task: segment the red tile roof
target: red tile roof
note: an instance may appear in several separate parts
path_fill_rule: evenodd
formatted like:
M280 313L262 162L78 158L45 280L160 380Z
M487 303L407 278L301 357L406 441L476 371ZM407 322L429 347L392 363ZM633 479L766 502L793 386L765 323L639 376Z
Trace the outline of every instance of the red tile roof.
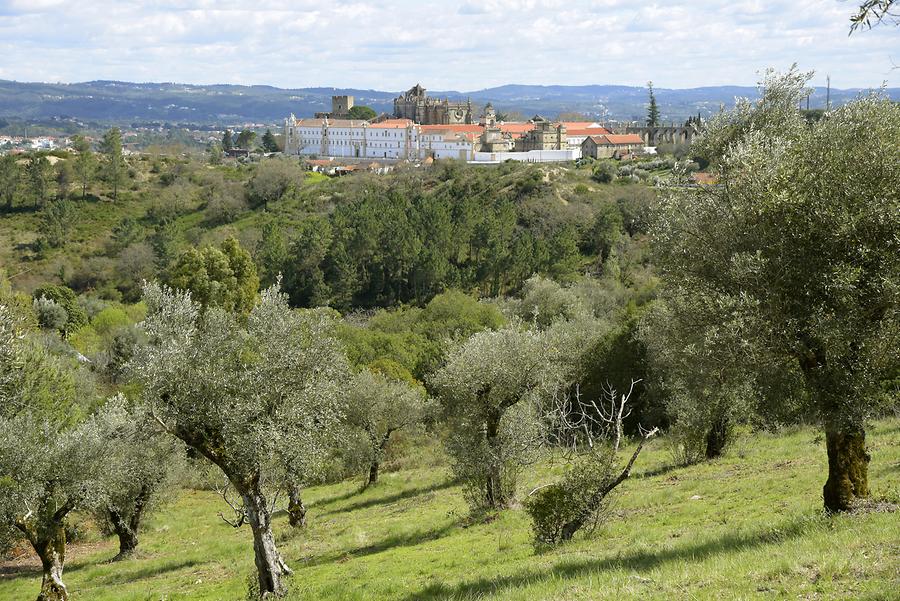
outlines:
M606 146L613 145L643 145L644 141L639 135L635 134L603 134L605 135L587 136L597 144Z
M485 130L483 126L476 124L448 124L446 125L423 125L419 126L423 133L429 133L443 131L448 131L464 133L472 133L481 134Z
M588 136L609 134L610 132L605 128L600 127L588 128L569 128L567 125L567 136Z
M613 144L643 144L644 142L643 138L637 134L606 134L606 138Z
M406 128L414 124L410 119L388 119L377 123L370 124L368 128L374 128L397 129Z
M499 124L500 130L505 133L514 133L523 134L530 130L534 129L534 124L529 122L530 123L503 123Z

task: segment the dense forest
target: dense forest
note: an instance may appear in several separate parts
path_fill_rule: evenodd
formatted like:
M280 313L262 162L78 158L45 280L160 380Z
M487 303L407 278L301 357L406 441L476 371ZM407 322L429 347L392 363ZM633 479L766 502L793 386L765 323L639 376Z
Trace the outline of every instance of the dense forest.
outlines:
M305 565L284 551L319 514L308 512L314 487L360 479L363 493L382 486L383 473L429 456L448 472L466 508L461 528L526 514L536 553L548 553L624 516L611 510L611 499L627 495L635 465L665 447L671 470L723 460L746 433L772 437L802 426L820 430L819 486L803 493L830 516L896 509L896 499L880 494L884 470L869 471L871 426L895 416L900 382L900 160L900 107L879 94L864 96L811 121L799 110L810 74L769 74L758 101L747 100L711 119L694 145L663 156L545 165L507 163L488 167L448 162L333 178L306 169L302 161L278 156L243 162L179 153L125 154L116 128L94 146L78 138L74 151L0 158L0 552L32 550L41 560L41 600L68 599L63 577L67 543L80 541L71 524L87 515L89 531L118 538L117 561L141 563L141 541L150 517L188 491L213 490L222 521L251 530L254 562L249 598L269 598L304 584ZM709 177L691 177L702 164Z

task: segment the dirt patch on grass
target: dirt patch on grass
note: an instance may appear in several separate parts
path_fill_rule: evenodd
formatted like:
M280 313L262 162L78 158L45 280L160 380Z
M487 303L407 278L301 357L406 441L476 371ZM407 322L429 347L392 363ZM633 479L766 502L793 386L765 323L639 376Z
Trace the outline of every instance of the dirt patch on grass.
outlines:
M900 505L883 499L862 499L856 501L850 512L850 513L855 514L882 513L893 513L900 510Z
M13 578L30 573L40 573L42 568L40 559L28 545L19 545L13 549L7 557L0 558L0 579L7 578ZM73 561L109 548L109 543L104 541L77 543L66 545L66 564L69 565Z

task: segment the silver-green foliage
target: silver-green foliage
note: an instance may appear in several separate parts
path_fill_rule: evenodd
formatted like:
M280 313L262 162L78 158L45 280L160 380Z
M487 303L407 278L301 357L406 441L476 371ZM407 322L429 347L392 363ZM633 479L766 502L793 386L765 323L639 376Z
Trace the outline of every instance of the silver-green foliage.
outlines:
M95 516L106 532L118 535L120 548L118 557L123 558L134 551L138 543L138 536L145 517L157 509L174 483L178 471L183 464L183 445L165 432L152 418L144 405L131 403L122 395L117 395L106 402L95 418L104 432L107 443L103 453L104 465L99 481L100 489L92 509Z
M330 331L332 325L322 313L292 311L276 286L263 292L260 301L245 319L216 307L201 308L186 292L177 292L156 284L148 284L143 292L149 315L142 324L149 343L136 350L130 372L143 384L145 399L156 418L172 433L222 469L243 501L242 516L252 527L262 592L283 592L281 575L290 572L276 550L271 530L271 508L266 493L297 474L313 476L327 456L330 438L342 418L340 391L348 372L346 360Z
M347 396L348 421L362 432L366 442L366 452L365 461L369 474L369 485L377 481L379 467L385 455L391 436L394 432L421 427L424 419L431 409L427 396L421 386L390 379L369 369L363 369L351 380Z
M825 426L830 457L836 458L826 491L826 504L835 509L844 509L853 497L867 494L865 476L864 424L882 397L879 384L900 362L900 143L900 107L876 92L831 111L818 123L808 124L797 109L809 76L793 70L781 76L770 75L764 84L764 94L757 103L741 102L735 110L713 119L695 147L719 171L721 186L672 189L661 201L660 214L652 233L658 266L667 285L664 296L693 308L689 318L699 327L716 327L738 333L729 352L758 364L776 365L799 374L810 412L818 416ZM841 464L854 465L854 475L842 470ZM845 491L828 501L836 486ZM838 459L843 453L851 453L856 459ZM774 406L780 398L769 394Z
M526 329L516 323L498 330L477 333L449 354L446 364L433 377L431 384L442 404L451 426L448 448L456 475L465 482L468 499L473 508L496 508L506 506L514 497L517 475L532 459L544 440L544 413L549 399L570 382L581 362L579 358L594 333L593 320L580 322L560 321L544 331Z
M102 429L95 419L83 420L72 369L23 331L8 306L0 305L0 548L20 537L27 539L41 559L44 569L41 593L44 599L65 599L67 594L62 578L66 549L65 526L68 515L77 508L89 507L97 498L105 439Z

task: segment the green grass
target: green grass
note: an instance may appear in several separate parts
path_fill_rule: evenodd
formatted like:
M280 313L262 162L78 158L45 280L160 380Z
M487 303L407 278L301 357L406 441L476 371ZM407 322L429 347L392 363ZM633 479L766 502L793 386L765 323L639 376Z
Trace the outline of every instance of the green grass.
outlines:
M595 532L551 551L537 552L531 546L530 521L521 509L512 509L483 520L471 521L460 491L442 467L386 473L378 486L359 494L357 481L308 489L309 528L291 532L283 515L274 522L280 548L296 574L290 579L291 599L387 600L504 599L590 600L597 599L897 599L900 584L900 513L868 512L831 517L822 515L820 497L826 466L824 444L812 428L779 435L761 435L745 439L720 461L684 468L672 468L663 440L654 441L640 460L632 479L623 484L612 508L614 518ZM228 508L211 492L185 491L147 524L138 558L115 564L105 563L116 551L112 539L74 551L65 574L72 600L227 600L244 598L253 559L249 530L234 530L215 515ZM898 501L900 493L900 420L881 421L870 430L870 481L874 496ZM29 599L37 594L40 574L33 570L11 573L0 579L0 599ZM560 465L541 464L521 478L521 495L561 470Z

